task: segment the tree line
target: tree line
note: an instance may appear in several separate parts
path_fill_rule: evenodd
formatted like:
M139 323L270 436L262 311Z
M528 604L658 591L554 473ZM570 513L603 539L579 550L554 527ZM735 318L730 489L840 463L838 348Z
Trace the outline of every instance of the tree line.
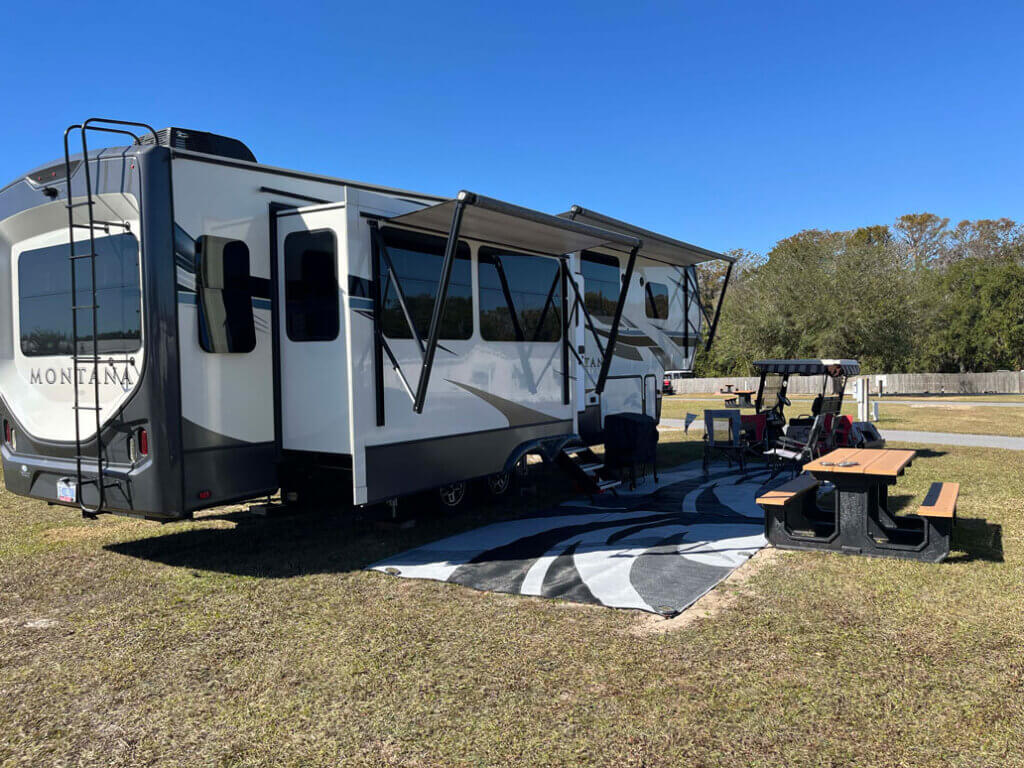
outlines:
M971 372L1024 369L1024 226L1010 219L963 221L951 227L950 220L931 213L901 215L891 226L879 225L848 231L806 230L780 241L765 255L739 249L728 253L736 259L713 346L709 354L698 355L697 375L750 375L753 360L770 358L838 357L858 359L866 372ZM724 261L701 265L701 297L712 313L727 269Z

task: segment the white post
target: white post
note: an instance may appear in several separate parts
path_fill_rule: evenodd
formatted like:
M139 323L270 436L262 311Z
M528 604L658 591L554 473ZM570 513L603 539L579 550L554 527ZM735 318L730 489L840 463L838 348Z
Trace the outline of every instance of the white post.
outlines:
M859 377L854 382L854 393L857 404L857 421L868 421L868 396L869 384L867 377Z

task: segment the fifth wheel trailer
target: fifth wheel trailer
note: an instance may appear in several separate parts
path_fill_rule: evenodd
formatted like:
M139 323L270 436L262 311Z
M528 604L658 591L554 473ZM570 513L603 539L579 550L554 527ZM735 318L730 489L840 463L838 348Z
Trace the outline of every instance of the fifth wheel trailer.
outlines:
M467 192L445 198L262 165L240 141L202 132L92 119L65 132L65 158L36 168L0 190L0 344L0 408L4 481L12 492L96 513L112 512L165 521L186 518L206 507L262 497L280 488L287 499L312 491L341 503L363 505L506 473L527 453L555 454L568 444L600 442L606 415L627 412L660 416L660 375L664 369L689 369L710 313L700 305L695 264L722 256L577 207L558 217ZM96 130L124 136L123 146L89 150L85 137Z

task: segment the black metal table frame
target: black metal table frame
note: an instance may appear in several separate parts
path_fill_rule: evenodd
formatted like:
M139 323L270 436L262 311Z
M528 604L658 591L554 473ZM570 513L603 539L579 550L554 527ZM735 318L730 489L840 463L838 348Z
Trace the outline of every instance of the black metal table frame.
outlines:
M893 515L889 510L888 487L896 483L897 477L814 471L815 479L831 482L835 489L832 509L822 508L814 498L803 505L789 505L779 512L781 519L776 518L773 543L786 548L837 551L849 554L860 554L921 560L940 560L948 553L952 520L926 518L918 515Z

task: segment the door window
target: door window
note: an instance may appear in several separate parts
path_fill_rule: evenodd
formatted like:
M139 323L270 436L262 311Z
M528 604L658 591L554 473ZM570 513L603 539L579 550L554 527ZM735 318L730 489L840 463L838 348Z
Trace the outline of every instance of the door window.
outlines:
M197 286L199 343L204 351L214 353L248 353L255 348L255 329L252 305L252 284L249 249L243 241L213 236L202 236L197 240L196 255L197 263L196 274Z
M339 291L336 266L337 262L336 239L333 230L323 230L293 232L286 236L284 243L285 312L287 336L294 342L328 341L336 339L339 332Z
M665 284L648 282L645 287L645 297L646 317L653 319L667 319L669 312L669 299L668 290Z
M609 323L614 315L621 289L621 282L619 262L616 257L585 251L581 254L581 270L584 280L584 304L590 314Z

